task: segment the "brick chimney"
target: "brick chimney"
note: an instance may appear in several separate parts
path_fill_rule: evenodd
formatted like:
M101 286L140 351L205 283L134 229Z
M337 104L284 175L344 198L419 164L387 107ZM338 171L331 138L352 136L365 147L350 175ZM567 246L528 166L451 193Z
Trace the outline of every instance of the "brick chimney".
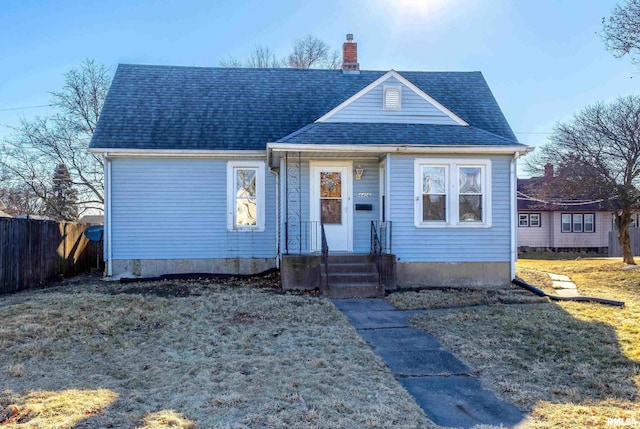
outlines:
M353 42L353 34L346 34L346 41L343 45L343 58L342 69L343 73L359 74L359 64L357 58L357 43Z
M554 167L551 163L547 163L544 168L544 175L545 179L549 179L554 177Z

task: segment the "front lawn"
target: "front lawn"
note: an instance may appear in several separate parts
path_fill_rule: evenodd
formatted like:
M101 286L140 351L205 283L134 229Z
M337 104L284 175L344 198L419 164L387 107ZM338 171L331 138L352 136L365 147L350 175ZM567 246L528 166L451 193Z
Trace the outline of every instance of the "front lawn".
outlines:
M325 428L420 428L432 426L412 398L402 389L381 361L328 300L311 296L284 294L269 288L239 286L231 282L169 282L122 285L86 279L50 289L0 296L0 428Z
M640 271L622 271L622 263L606 260L551 261L534 260L520 260L517 267L517 275L536 286L549 286L547 272L569 275L581 294L626 301L626 306L622 308L590 303L566 302L557 303L542 299L523 300L520 289L477 292L460 291L453 306L483 304L478 306L434 312L412 318L413 325L437 336L447 348L470 364L475 369L485 385L503 398L514 403L530 415L523 427L543 428L560 427L568 428L630 426L640 426ZM404 308L433 308L428 291L414 293L413 305L406 304L407 299L392 296L390 301ZM441 295L444 291L436 290L435 295Z

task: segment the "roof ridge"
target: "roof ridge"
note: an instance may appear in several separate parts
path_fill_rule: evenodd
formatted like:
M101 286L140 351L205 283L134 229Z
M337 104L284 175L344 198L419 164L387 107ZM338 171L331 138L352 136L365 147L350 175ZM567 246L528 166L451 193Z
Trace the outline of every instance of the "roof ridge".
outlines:
M201 65L187 65L165 64L120 63L119 63L117 67L123 66L128 67L161 68L192 69L200 69L223 70L254 71L260 70L269 71L288 71L311 72L328 72L337 73L342 71L339 69L319 69L311 68L307 69L290 67L232 67ZM456 70L397 70L393 69L361 69L360 72L373 73L386 73L392 70L400 74L406 73L419 74L482 74L482 72L475 70L462 71Z

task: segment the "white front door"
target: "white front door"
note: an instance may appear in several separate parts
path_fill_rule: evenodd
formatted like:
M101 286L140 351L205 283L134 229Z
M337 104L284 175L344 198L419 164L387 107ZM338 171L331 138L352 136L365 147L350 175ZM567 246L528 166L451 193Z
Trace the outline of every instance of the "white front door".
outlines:
M311 251L321 251L321 234L320 221L324 226L328 247L331 252L349 252L353 251L352 238L352 163L342 161L312 162L310 164L310 218L312 222Z

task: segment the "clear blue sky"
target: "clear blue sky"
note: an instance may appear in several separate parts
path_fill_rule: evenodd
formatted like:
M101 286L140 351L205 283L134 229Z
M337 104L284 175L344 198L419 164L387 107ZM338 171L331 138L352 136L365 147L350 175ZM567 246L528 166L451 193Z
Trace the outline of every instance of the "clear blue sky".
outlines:
M354 33L362 69L482 71L521 143L532 145L543 143L556 122L569 120L580 109L597 101L610 101L622 95L640 94L640 75L628 59L616 60L605 49L599 35L602 17L608 15L617 2L613 0L558 1L554 0L250 0L146 0L0 0L0 123L16 125L21 115L28 117L53 113L51 109L4 110L10 108L42 105L49 103L49 92L62 88L64 72L80 65L84 58L92 58L114 72L118 63L218 66L220 60L230 55L244 59L256 44L266 45L283 58L295 39L310 33L340 49L346 33ZM12 132L0 125L0 141Z

